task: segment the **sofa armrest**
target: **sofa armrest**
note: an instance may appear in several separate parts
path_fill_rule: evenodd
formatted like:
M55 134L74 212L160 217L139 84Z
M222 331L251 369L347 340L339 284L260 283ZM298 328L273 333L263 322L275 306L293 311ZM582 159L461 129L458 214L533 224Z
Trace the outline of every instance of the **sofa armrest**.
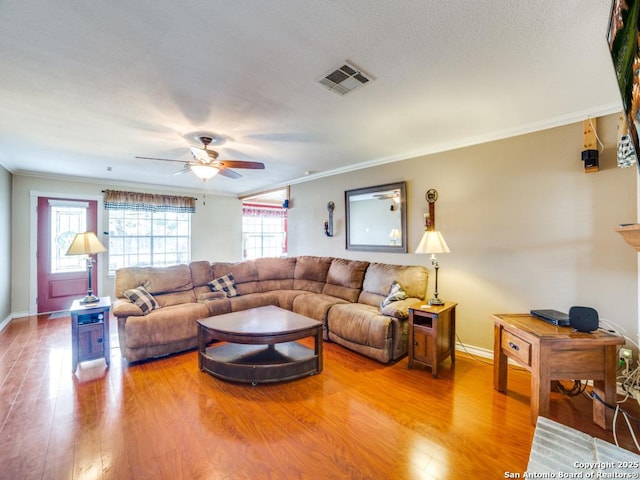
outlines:
M117 298L113 304L112 309L113 314L117 317L139 316L143 316L144 314L141 308L136 305L128 299L123 299Z
M414 308L426 302L424 300L417 298L408 298L406 299L393 302L382 308L381 309L381 313L384 315L394 317L400 319L404 319L408 318L409 314L408 312L409 308Z
M227 298L227 296L225 292L217 291L212 291L210 292L205 292L197 294L196 298L198 303L204 303L208 300L211 300L223 298Z

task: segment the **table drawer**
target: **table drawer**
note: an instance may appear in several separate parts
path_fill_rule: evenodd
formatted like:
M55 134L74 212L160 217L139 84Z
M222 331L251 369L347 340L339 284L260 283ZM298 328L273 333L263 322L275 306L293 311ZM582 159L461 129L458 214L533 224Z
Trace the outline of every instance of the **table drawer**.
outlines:
M506 355L520 362L525 365L530 366L531 350L531 344L519 337L505 330L502 330L501 341L501 348Z

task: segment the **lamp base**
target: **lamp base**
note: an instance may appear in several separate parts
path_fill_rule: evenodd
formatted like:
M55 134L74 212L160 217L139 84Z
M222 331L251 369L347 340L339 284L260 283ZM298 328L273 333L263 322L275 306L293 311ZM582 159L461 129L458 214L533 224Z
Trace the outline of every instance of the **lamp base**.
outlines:
M438 298L432 298L430 299L429 300L429 305L438 306L444 305L444 301Z
M89 304L98 303L100 300L100 298L93 295L87 295L87 296L80 300L79 303L85 305L85 304Z

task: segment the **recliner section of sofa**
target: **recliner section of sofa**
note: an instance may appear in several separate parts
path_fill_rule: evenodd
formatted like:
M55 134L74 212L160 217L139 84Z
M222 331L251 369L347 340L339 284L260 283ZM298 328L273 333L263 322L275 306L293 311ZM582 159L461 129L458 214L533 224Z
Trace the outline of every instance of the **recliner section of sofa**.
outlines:
M162 268L136 267L119 269L116 273L113 312L118 321L118 332L122 354L130 363L195 348L197 344L197 320L206 317L268 305L276 305L322 322L324 326L324 338L384 363L395 361L407 353L408 308L425 300L429 270L420 266L401 266L329 257L301 256L286 258L266 258L235 263L196 261L189 264ZM144 316L142 310L125 297L124 291L143 285L161 306ZM212 279L232 274L238 295L228 298L224 292L212 292L209 283ZM394 281L400 283L409 298L380 307L382 301L388 294Z

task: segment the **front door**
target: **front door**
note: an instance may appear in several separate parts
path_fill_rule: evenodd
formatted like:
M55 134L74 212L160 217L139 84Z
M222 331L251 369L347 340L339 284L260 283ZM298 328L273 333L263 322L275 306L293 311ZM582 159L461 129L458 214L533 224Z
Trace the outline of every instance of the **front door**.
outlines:
M87 293L88 279L85 256L65 256L66 252L76 233L88 231L96 232L97 224L97 201L77 200L43 197L38 197L37 224L37 276L38 280L37 313L45 313L69 309L74 299L83 298ZM94 265L92 273L92 286L97 286L97 265Z

